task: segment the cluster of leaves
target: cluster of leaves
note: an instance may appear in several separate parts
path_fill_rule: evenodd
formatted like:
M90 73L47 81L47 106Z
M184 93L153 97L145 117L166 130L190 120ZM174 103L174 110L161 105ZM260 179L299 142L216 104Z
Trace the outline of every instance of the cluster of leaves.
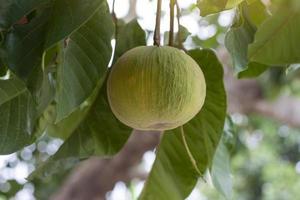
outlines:
M263 4L262 1L248 1L241 3L238 7L238 14L237 19L227 34L225 40L225 44L232 57L233 65L236 70L239 78L252 78L258 76L270 67L278 66L283 67L288 67L293 64L300 62L300 56L298 48L299 44L298 36L300 32L299 28L300 22L300 6L299 1L291 0L286 1L273 1L268 5Z
M1 54L0 109L2 113L0 121L0 154L8 154L16 151L32 143L43 134L62 138L64 142L56 154L40 165L30 178L35 182L39 180L46 180L54 174L61 173L71 168L81 160L93 156L110 156L119 151L126 142L132 130L119 122L113 115L107 102L105 81L109 70L110 60L114 61L127 50L136 46L145 45L146 36L136 20L126 23L120 22L114 23L105 0L90 0L83 2L78 0L66 1L47 0L31 1L1 0L0 5ZM211 164L214 153L222 133L226 109L226 98L222 79L223 75L222 67L212 50L193 50L188 52L197 62L201 63L206 79L208 92L206 102L201 112L190 122L181 129L176 129L164 134L160 146L157 151L157 158L140 199L184 199L194 187L198 179ZM111 39L116 39L115 54L112 55ZM162 183L161 176L165 177Z

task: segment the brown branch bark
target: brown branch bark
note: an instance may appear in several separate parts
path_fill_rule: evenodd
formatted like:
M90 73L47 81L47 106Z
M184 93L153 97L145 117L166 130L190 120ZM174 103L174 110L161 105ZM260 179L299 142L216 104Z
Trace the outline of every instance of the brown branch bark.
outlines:
M255 113L255 114L271 118L279 122L296 128L300 128L300 99L290 96L283 96L279 98L272 102L265 100L262 93L261 87L256 80L237 80L233 77L229 78L227 77L226 85L228 97L228 113L237 113L246 114Z
M257 101L253 108L253 113L256 113L267 117L272 118L282 123L296 128L300 128L300 99L293 98L288 96L283 96L273 102L268 102L263 100L259 101Z
M107 192L113 189L114 185L117 181L122 181L129 182L132 177L132 166L134 166L140 162L144 152L151 150L158 144L160 133L158 132L148 132L134 131L127 143L119 153L111 159L100 159L95 157L88 160L75 169L63 186L60 191L51 198L53 200L100 200L105 199L106 192Z

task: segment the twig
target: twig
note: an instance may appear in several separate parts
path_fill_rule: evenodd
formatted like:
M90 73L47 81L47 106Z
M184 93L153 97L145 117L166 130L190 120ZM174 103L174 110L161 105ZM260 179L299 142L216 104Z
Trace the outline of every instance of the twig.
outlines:
M175 4L175 0L170 0L170 23L169 38L169 46L174 46L174 14Z
M160 46L160 28L161 12L161 8L162 0L157 0L157 5L156 20L156 24L154 34L154 39L153 37L154 43L154 45L159 46Z

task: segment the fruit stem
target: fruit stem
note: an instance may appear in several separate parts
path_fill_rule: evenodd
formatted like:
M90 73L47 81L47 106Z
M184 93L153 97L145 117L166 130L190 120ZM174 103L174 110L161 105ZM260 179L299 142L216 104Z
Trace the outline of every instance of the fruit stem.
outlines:
M169 46L174 46L174 18L175 0L170 0L170 24L169 39Z
M157 5L156 20L156 24L154 34L154 39L153 37L154 43L154 45L159 46L160 46L160 29L161 13L161 8L162 0L157 0Z

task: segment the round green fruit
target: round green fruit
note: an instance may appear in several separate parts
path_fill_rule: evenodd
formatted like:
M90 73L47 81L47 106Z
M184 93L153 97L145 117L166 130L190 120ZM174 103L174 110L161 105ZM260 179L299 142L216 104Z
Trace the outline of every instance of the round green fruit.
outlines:
M112 111L119 120L125 124L137 130L167 130L175 128L184 124L193 118L200 110L204 103L206 92L206 85L204 76L198 64L188 55L182 51L172 47L142 46L131 49L120 57L112 68L108 79L107 88L108 98Z

